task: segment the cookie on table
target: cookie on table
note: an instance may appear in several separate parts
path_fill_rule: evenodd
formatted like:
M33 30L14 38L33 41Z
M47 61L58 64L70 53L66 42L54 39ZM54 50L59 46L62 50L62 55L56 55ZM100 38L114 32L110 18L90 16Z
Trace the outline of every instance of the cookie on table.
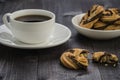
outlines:
M76 48L72 49L70 49L66 51L61 55L60 60L62 64L66 67L70 69L86 69L88 65L88 63L87 56L89 52L88 51L88 50Z
M105 64L105 66L110 65L114 66L115 68L117 66L118 62L118 58L115 54L104 52L94 52L92 56L92 58L93 62L102 63L100 64Z
M91 29L93 26L93 24L97 22L102 15L103 10L104 12L104 7L99 5L94 5L85 15L82 19L79 25L83 27Z

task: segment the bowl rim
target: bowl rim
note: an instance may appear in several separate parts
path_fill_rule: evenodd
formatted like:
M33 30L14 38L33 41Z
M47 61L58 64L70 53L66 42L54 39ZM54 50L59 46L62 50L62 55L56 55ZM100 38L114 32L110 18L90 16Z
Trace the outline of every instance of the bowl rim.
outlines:
M116 32L120 31L120 30L98 30L90 29L82 27L77 24L75 24L75 19L79 17L82 19L82 17L86 14L84 13L80 13L82 14L75 15L72 19L72 23L76 29L77 26L77 28L90 31L97 32ZM79 20L79 22L80 22L80 21Z

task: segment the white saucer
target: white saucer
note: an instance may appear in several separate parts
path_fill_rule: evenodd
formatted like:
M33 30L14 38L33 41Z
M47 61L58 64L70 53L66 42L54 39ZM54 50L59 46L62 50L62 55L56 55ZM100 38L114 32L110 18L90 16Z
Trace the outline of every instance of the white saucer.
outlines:
M20 42L21 41L16 40L11 32L4 24L0 26L0 43L7 46L18 48L32 49L43 48L47 48L59 45L66 42L70 37L71 35L71 31L65 26L58 23L56 23L56 25L54 33L51 37L49 41L49 42L38 44L28 44Z

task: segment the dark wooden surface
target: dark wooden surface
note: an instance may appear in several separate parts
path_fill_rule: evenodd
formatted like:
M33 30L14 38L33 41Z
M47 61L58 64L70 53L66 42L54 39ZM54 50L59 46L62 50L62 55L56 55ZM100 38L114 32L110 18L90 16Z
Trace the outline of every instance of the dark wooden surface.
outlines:
M101 4L105 6L106 8L109 7L115 7L120 8L120 1L118 0L1 0L0 5L0 24L3 24L2 20L2 16L6 13L8 12L12 12L17 10L24 9L32 8L43 9L49 10L55 13L57 18L56 17L56 22L63 24L69 27L72 32L72 35L70 39L65 43L61 45L55 47L44 49L29 50L12 48L0 44L0 80L120 80L120 64L117 65L119 66L115 68L111 67L105 67L100 65L96 65L90 62L89 66L87 71L81 70L70 70L63 67L60 63L59 58L62 52L70 48L77 48L75 47L88 49L91 53L95 51L106 51L111 52L115 54L120 58L120 37L118 38L113 39L109 40L96 40L87 38L79 34L78 33L73 27L72 22L71 24L71 19L73 16L73 14L69 14L69 12L72 13L76 14L80 13L85 12L94 4Z

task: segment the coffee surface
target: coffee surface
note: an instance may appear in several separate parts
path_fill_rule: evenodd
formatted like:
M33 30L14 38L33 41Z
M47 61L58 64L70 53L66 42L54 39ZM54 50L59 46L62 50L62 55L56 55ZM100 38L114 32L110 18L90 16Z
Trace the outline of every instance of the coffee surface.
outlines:
M16 17L15 20L25 22L41 22L46 21L51 19L51 17L42 15L26 15L24 16Z

